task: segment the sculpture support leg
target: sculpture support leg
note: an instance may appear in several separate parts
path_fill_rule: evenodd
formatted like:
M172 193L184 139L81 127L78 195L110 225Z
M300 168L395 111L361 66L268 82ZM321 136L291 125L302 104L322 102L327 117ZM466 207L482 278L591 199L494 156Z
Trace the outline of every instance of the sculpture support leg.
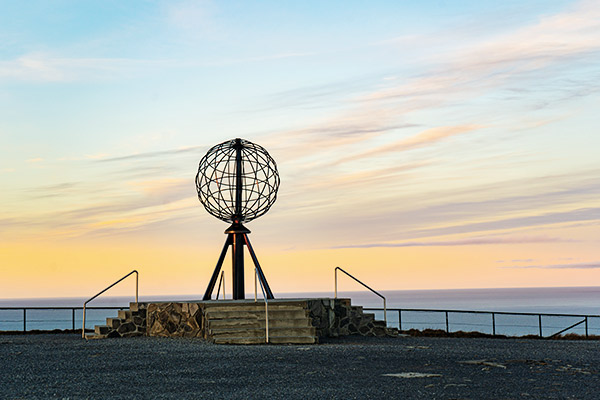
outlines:
M208 286L206 290L204 295L203 300L211 300L213 290L216 283L218 279L220 270L221 270L228 248L231 243L231 236L233 235L228 235L216 266Z
M248 248L249 252L257 270L258 275L261 282L262 283L266 293L267 299L274 299L274 297L258 261L258 260L251 245L247 234L243 234L243 236L245 243Z
M230 235L233 237L233 268L232 272L233 290L233 300L241 299L245 299L244 274L244 234L240 233L234 233Z

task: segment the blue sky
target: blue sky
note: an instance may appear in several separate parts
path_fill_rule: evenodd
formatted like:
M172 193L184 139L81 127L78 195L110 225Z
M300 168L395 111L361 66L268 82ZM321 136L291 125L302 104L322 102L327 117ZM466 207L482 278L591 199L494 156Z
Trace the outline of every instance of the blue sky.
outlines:
M253 223L256 238L283 263L299 257L295 252L320 252L305 258L326 269L333 258L350 263L355 257L341 249L362 249L364 258L409 269L415 280L410 287L536 286L538 277L523 270L545 274L543 265L590 265L596 265L600 219L599 115L600 7L593 1L256 2L160 1L113 2L35 1L25 3L1 1L0 28L0 179L4 188L0 203L0 234L6 250L3 265L16 265L13 280L23 279L17 271L49 270L37 259L29 259L18 249L59 248L64 252L50 256L59 264L80 246L137 246L150 242L167 252L178 245L211 258L211 249L220 247L222 224L205 213L195 197L193 180L199 159L212 145L239 136L264 145L278 163L283 182L278 201L268 215ZM447 258L481 272L479 281L428 283L432 271L442 271ZM554 270L543 277L544 285L583 284L597 276L593 267L566 279ZM533 260L510 271L498 269L498 260ZM419 257L402 252L414 246L429 252ZM406 267L405 258L423 260L418 267ZM195 262L192 255L182 256L181 264ZM283 282L290 291L303 290ZM376 253L383 247L395 252ZM449 256L450 247L461 251Z

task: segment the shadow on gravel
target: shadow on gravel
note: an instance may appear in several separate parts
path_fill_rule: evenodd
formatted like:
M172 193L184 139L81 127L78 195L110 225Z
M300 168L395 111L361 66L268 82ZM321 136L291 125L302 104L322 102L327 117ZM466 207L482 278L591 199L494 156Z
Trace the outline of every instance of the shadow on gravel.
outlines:
M467 332L463 331L447 332L443 330L426 329L421 331L421 330L412 329L410 330L401 331L399 334L417 337L444 337L467 338L484 338L507 339L535 339L542 340L546 338L535 335L514 336L498 335L494 335L478 332ZM552 338L552 340L600 340L600 335L591 335L587 336L570 333L565 335L560 335Z

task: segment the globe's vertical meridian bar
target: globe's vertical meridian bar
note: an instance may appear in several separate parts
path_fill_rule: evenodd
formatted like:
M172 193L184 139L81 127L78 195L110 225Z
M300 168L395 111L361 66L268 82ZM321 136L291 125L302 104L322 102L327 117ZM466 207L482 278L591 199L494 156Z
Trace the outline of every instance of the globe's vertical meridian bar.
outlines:
M244 244L243 233L237 232L242 229L235 229L236 232L233 233L232 255L233 259L232 261L233 299L245 299L244 270ZM236 138L234 146L236 151L235 168L236 173L235 204L235 208L234 225L241 225L242 213L242 192L243 188L242 173L242 147L241 138Z
M241 223L242 213L242 192L243 188L242 171L242 149L243 147L240 138L235 139L235 143L234 147L236 151L236 195L235 212L234 223L236 218L240 219L237 222Z

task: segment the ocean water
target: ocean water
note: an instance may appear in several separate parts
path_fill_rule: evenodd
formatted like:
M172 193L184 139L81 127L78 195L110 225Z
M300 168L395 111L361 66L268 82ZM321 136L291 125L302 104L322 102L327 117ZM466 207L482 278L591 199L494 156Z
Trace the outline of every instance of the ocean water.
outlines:
M387 316L388 326L399 327L399 308L403 309L401 316L402 329L442 329L470 331L492 333L494 324L496 333L512 336L529 334L538 335L540 326L539 315L495 315L492 321L492 314L476 314L449 312L447 325L445 312L406 311L406 309L459 310L529 313L547 313L593 315L598 316L588 318L587 329L589 334L600 335L600 287L567 287L563 288L506 288L484 289L385 291L379 292L386 297L388 311ZM23 330L23 310L2 310L1 307L81 307L86 298L59 298L39 299L0 299L0 331ZM26 330L72 329L74 321L77 329L81 329L82 311L77 309L73 317L73 310L30 310L26 314ZM383 308L383 300L369 291L338 291L338 297L350 298L355 306ZM560 317L542 316L542 335L548 336L584 319L580 317ZM104 324L105 318L117 316L117 310L92 310L86 314L86 327L91 328L97 324ZM89 306L98 307L127 307L132 297L106 297L95 299ZM140 296L140 301L171 301L198 300L203 296L196 295L164 296ZM277 298L334 297L334 292L275 293ZM585 324L583 323L568 332L585 334ZM383 311L375 311L377 319L383 319ZM254 294L249 292L246 298L252 298Z

